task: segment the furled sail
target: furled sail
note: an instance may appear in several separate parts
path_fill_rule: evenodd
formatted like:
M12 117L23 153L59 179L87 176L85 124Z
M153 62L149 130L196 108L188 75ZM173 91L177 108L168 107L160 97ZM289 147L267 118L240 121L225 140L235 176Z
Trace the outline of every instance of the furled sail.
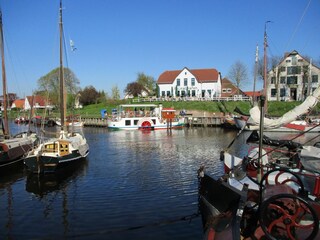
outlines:
M318 103L320 94L320 87L319 87L311 94L313 95L308 96L304 102L293 109L286 113L281 117L273 119L268 118L264 118L264 127L267 128L275 128L280 127L285 124L289 123L295 120L300 116L309 112ZM260 122L260 110L258 106L256 106L249 110L250 116L247 122L249 124L254 125L258 125Z

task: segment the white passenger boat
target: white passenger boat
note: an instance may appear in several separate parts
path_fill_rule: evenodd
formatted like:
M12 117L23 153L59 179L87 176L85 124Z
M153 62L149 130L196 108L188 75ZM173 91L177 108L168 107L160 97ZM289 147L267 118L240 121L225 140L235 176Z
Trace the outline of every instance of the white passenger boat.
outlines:
M122 104L124 105L119 105L118 109L114 109L108 119L108 128L113 129L136 130L138 129L145 130L172 129L173 128L181 128L185 125L183 116L176 116L174 108L163 108L161 104Z

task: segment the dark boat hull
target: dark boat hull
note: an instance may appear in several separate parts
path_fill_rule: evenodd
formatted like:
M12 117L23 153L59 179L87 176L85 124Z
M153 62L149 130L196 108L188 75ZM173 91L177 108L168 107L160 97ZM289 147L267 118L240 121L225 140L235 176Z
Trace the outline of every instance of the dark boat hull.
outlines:
M23 166L23 157L33 148L34 144L35 143L22 144L16 147L13 147L9 149L8 148L4 143L0 143L0 170L4 169L13 168L14 168L20 165Z
M83 159L89 154L84 155L84 156L79 153L77 150L66 156L57 157L47 156L35 156L29 157L24 160L24 162L30 172L37 173L53 173L62 168L71 165L76 164Z
M242 196L244 194L236 189L232 188L224 182L214 179L207 175L205 175L199 179L199 209L201 214L202 220L203 228L205 239L226 239L229 237L233 238L236 236L240 236L240 221L238 221L236 214L238 209L241 202Z

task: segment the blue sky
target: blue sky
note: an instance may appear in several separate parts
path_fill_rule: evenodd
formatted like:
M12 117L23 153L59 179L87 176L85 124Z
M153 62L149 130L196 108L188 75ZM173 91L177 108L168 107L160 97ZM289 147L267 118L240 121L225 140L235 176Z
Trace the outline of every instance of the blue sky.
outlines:
M320 58L320 0L271 0L267 1L251 0L157 0L63 0L64 9L63 16L66 41L73 40L77 50L72 52L68 45L68 65L79 79L81 88L92 85L99 91L103 90L110 94L112 86L118 86L121 94L128 83L135 81L139 71L158 79L161 73L167 70L177 70L186 67L190 69L203 68L215 68L220 71L223 77L227 76L233 63L239 60L247 66L249 79L243 90L252 90L254 58L256 45L260 47L260 57L263 53L263 37L265 21L273 21L267 27L269 45L268 56L282 56L286 52L297 50L300 54L308 56L319 62ZM58 22L59 0L0 0L3 18L5 41L5 53L9 91L17 93L20 98L30 94L37 88L37 80L59 66L59 35Z

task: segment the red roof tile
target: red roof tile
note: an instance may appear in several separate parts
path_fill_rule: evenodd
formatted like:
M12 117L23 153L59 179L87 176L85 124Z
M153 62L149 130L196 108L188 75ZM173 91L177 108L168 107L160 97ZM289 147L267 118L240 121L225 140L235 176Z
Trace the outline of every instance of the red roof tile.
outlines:
M25 100L23 99L16 99L12 104L13 106L14 104L16 108L23 109L24 108L24 104Z
M33 105L45 106L49 104L49 101L45 99L45 97L38 95L36 96L27 96L28 101L31 106L32 102L32 97L34 97L33 101Z
M219 72L215 69L196 69L190 70L188 69L196 78L198 82L214 82L218 81L219 76ZM176 78L184 69L182 70L178 70L166 71L161 74L158 79L157 83L160 84L168 84L173 83Z

